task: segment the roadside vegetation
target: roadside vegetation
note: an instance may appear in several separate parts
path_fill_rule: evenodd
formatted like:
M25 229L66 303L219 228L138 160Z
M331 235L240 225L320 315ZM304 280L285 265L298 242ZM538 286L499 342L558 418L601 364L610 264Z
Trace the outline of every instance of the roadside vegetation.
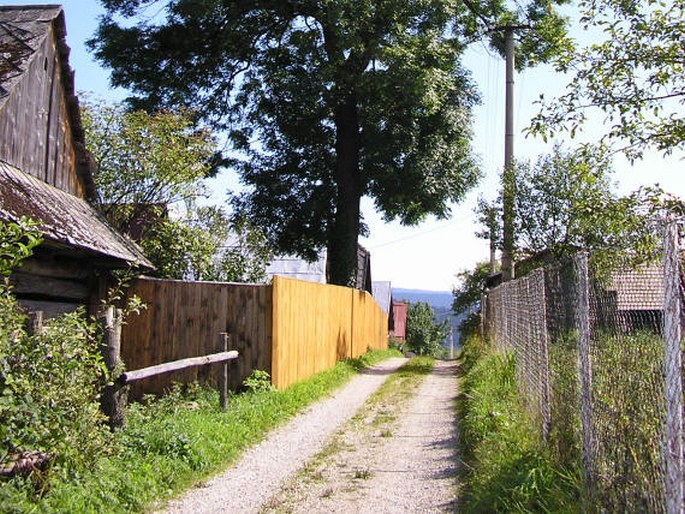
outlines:
M538 431L524 408L516 386L514 354L495 353L477 334L465 339L461 359L463 374L459 407L462 453L465 465L462 474L462 498L459 511L468 512L579 512L580 473L574 469L564 468L556 462L545 448Z
M259 442L269 431L292 417L306 406L330 393L363 368L398 353L373 351L357 359L338 363L333 369L318 374L281 392L269 387L264 375L252 377L247 392L230 397L227 411L220 411L217 391L197 386L176 389L160 399L149 397L145 403L129 406L127 428L108 436L108 444L103 446L99 455L88 465L76 465L68 469L68 473L50 473L41 489L37 491L31 480L16 479L5 483L0 492L0 509L4 512L138 512L150 507L155 501L167 499L234 462L245 449Z
M421 356L442 357L444 353L444 342L449 332L448 321L436 322L435 310L426 302L417 301L419 302L409 304L407 313L406 326L406 345L409 350Z

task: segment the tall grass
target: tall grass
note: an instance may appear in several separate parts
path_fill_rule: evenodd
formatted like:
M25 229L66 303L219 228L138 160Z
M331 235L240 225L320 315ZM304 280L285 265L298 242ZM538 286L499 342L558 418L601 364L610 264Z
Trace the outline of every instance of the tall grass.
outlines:
M166 499L233 463L245 449L257 443L273 428L291 418L303 408L328 394L364 367L399 353L389 352L371 352L356 360L340 362L333 369L318 374L283 391L264 390L231 396L226 412L220 410L217 391L193 386L183 391L179 389L158 400L151 400L145 405L135 404L130 407L127 428L112 435L108 454L102 455L87 469L78 470L67 477L54 476L49 478L47 492L38 497L30 481L16 480L4 483L0 490L0 511L10 513L38 512L119 513L138 512L148 509L157 501Z
M651 512L663 510L665 493L661 458L662 426L664 415L663 392L663 350L661 338L656 334L646 331L623 335L600 333L595 334L591 353L592 371L592 433L595 443L591 453L593 458L591 489L587 492L594 509L610 512ZM579 465L581 460L580 391L580 376L578 365L577 337L572 333L550 345L552 428L550 446L556 459L566 465Z
M524 408L516 386L515 359L513 354L500 354L487 350L481 340L474 336L463 346L469 367L462 379L462 397L460 401L462 451L464 456L464 493L461 506L462 512L578 512L579 480L577 472L567 470L555 463L542 443L537 430Z

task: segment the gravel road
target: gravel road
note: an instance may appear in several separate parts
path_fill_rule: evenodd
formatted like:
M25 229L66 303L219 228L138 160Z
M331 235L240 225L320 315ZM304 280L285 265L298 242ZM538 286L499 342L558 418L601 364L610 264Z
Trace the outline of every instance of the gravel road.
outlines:
M275 431L262 443L248 451L236 465L166 506L166 513L366 512L370 513L433 512L453 512L456 499L456 434L454 404L457 392L455 363L438 361L432 373L425 378L409 401L393 407L394 412L381 411L389 420L381 433L376 426L367 430L350 430L349 421L386 379L407 360L398 358L384 361L356 377L332 396L310 407L286 425ZM334 437L344 438L345 452L328 455L326 448ZM314 459L321 470L315 472L317 480L301 479L302 470L311 468Z

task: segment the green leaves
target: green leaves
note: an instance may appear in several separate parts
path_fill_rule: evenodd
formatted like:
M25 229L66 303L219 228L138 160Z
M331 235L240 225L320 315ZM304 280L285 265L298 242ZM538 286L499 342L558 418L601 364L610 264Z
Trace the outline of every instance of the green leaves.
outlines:
M207 192L203 180L214 172L221 159L214 136L207 128L198 128L191 112L183 109L177 112L163 111L150 115L142 111L128 112L120 105L102 103L87 103L84 109L84 120L89 148L98 162L95 178L105 215L115 227L135 238L156 267L156 274L166 278L204 280L243 281L264 281L264 269L272 255L263 234L241 219L231 220L223 209L216 207L199 207L196 200ZM183 204L185 208L181 215L170 216L169 211L175 204ZM240 243L226 249L231 238Z
M546 260L555 260L582 250L591 251L597 265L602 268L641 263L654 258L659 244L659 230L656 224L656 214L670 209L676 212L683 206L667 198L658 190L646 189L625 197L618 197L613 193L610 178L612 170L608 152L601 147L585 146L572 151L565 151L557 145L551 154L539 157L536 163L518 163L516 173L515 238L516 256L518 260L533 259L516 273L523 275L528 267L536 267ZM487 224L492 207L484 203L480 206L481 222ZM501 212L500 199L496 208Z
M33 249L41 243L42 239L36 228L38 223L26 217L22 217L17 223L8 223L0 222L0 276L7 277L11 274L14 269L19 266L22 260L32 255Z
M216 145L213 134L206 129L196 127L190 111L169 112L164 110L151 115L142 111L126 112L121 105L98 102L86 102L83 109L84 126L87 133L88 147L98 164L94 177L105 215L122 231L129 232L133 224L140 222L141 209L148 209L152 206L166 208L169 204L193 200L205 193L203 179L210 174Z
M457 277L460 281L460 285L453 290L454 300L452 310L457 314L463 313L479 304L484 293L485 289L485 281L490 275L489 263L485 262L481 262L476 264L473 270L466 270L457 274Z
M597 41L575 51L569 47L555 63L559 72L573 72L565 93L555 98L541 100L540 111L530 126L530 132L548 136L559 130L574 131L582 126L588 113L593 112L602 118L607 129L603 137L607 143L618 145L630 160L639 159L646 148L650 147L668 153L685 146L685 122L680 105L685 94L682 85L685 75L682 56L682 35L685 30L685 2L679 0L661 4L652 0L645 2L626 2L618 0L585 0L580 3L581 21Z
M420 355L435 356L439 356L446 338L449 330L447 321L436 323L433 309L429 304L420 301L409 305L407 313L406 336L406 340L410 349Z
M87 321L82 311L49 320L40 333L29 335L24 328L25 317L20 311L6 284L0 284L0 464L25 451L40 451L50 456L50 462L53 470L71 471L77 465L85 468L105 447L107 432L99 406L99 396L106 377L93 324Z

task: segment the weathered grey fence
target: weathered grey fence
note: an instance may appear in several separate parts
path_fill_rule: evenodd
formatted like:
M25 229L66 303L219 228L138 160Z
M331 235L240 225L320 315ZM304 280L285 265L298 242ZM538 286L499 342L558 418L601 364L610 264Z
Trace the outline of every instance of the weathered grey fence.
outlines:
M211 364L221 364L219 379L220 407L226 411L228 394L228 362L238 358L239 354L236 350L228 351L229 334L223 332L219 334L218 353L190 357L162 363L139 369L123 371L123 362L120 355L123 318L121 310L109 305L104 312L102 317L104 332L104 339L102 349L105 364L111 376L111 382L105 386L101 399L102 409L109 420L110 428L121 428L125 426L126 406L128 399L128 388L131 383L174 372L205 366Z
M609 273L594 268L592 259L583 253L562 264L535 271L531 274L493 289L485 296L482 308L484 333L498 349L516 352L519 388L531 414L539 424L541 433L558 459L571 465L581 464L585 475L587 507L601 511L624 512L683 512L684 476L683 456L682 315L683 293L679 253L678 224L671 222L665 232L663 261L635 269Z

